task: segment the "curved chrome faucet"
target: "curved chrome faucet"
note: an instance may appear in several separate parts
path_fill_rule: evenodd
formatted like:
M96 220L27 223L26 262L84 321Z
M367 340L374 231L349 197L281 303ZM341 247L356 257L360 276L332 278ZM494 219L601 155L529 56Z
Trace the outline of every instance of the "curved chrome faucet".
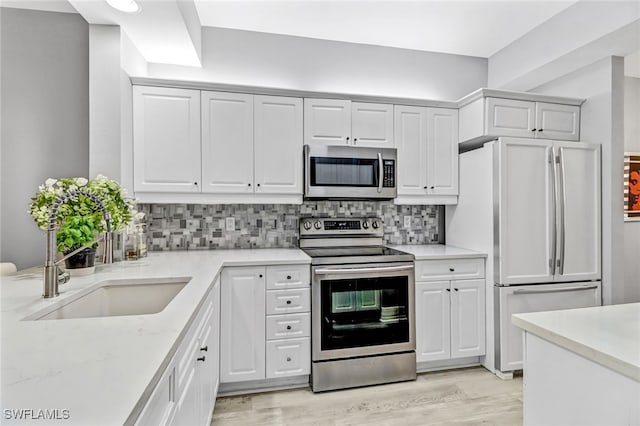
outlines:
M69 279L69 273L60 271L58 265L66 259L84 249L90 245L101 239L97 238L61 258L57 261L55 260L56 252L56 218L58 210L64 203L81 195L90 199L98 205L101 211L106 224L105 242L103 263L113 263L111 217L100 198L93 194L83 190L79 189L65 193L56 198L49 213L47 233L46 252L46 257L44 271L44 283L43 298L52 298L59 295L58 288L59 283L66 283Z

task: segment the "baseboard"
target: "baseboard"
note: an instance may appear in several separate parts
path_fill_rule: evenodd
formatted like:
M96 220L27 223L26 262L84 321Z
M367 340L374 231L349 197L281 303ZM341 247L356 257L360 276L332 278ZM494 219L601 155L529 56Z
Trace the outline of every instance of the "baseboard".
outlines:
M218 396L227 396L265 392L290 389L309 387L309 375L305 375L303 376L299 376L284 378L259 380L228 383L222 383L220 384Z
M453 369L469 367L474 366L481 365L480 361L480 357L469 357L465 358L462 358L436 361L422 362L417 363L417 372L420 373L433 371Z

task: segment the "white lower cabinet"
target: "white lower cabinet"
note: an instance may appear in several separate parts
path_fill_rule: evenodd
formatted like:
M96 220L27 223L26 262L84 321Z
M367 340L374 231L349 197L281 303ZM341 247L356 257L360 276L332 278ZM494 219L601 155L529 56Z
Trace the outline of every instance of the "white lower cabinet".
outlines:
M436 272L431 275L427 273L431 265L437 271L447 260L438 260L416 261L416 271L424 271L422 276L435 276L449 278L444 280L416 281L416 354L417 362L439 361L444 360L485 355L485 292L484 265L478 273L482 279L454 279L458 270L462 275L477 267L478 259L453 259L449 262L452 266L447 268L449 276ZM415 277L421 276L417 272Z
M211 420L219 383L219 365L218 360L220 321L220 280L217 280L188 330L169 365L166 369L136 421L135 425L208 425Z
M221 346L222 350L220 355L221 383L228 383L304 375L310 374L310 265L279 265L277 266L241 267L227 267L222 271Z

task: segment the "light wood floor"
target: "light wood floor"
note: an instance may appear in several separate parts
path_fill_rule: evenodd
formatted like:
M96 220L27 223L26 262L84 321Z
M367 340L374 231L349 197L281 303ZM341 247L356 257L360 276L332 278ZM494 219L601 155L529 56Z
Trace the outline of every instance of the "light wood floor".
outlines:
M416 381L313 394L309 388L220 398L216 402L212 426L241 425L366 425L370 426L395 425L518 425L522 425L522 377L517 377L510 381L503 381L481 367L419 374Z

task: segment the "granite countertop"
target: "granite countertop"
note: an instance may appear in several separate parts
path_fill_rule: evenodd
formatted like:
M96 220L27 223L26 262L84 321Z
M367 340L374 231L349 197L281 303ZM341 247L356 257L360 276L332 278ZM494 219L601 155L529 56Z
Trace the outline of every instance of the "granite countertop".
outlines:
M487 254L453 246L438 244L429 244L425 245L399 245L389 246L392 248L409 253L414 255L415 260L431 260L440 259L463 258L486 258Z
M210 287L223 266L237 266L310 263L310 258L299 249L228 250L152 253L144 259L97 266L95 274L83 277L72 277L69 283L60 286L60 297L45 300L41 297L43 289L42 273L22 273L2 278L0 298L1 342L1 368L3 423L19 422L7 419L4 409L49 409L68 410L69 418L55 423L74 424L122 424L134 420L177 347L181 337ZM130 316L33 321L22 320L102 281L124 279L163 278L190 277L190 281L163 311L158 314Z
M519 314L513 315L512 320L513 324L533 334L635 380L640 382L640 303L624 304L545 312Z

